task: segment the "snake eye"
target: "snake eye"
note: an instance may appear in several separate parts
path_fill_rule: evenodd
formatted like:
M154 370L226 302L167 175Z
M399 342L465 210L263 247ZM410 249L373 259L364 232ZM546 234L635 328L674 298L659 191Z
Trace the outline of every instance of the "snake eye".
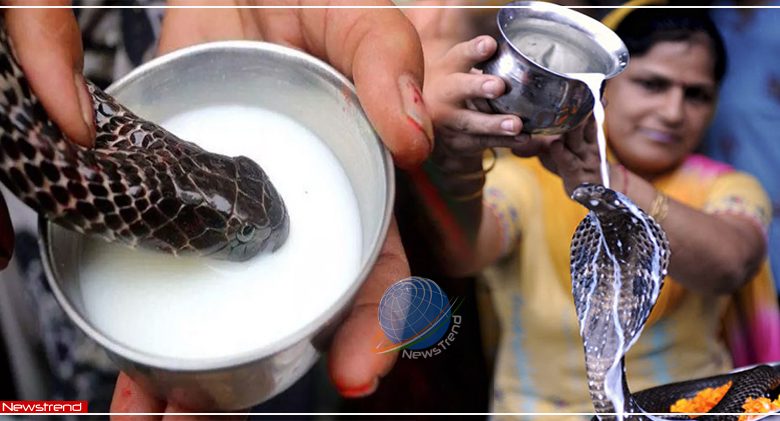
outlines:
M245 243L252 241L256 231L256 226L249 224L243 226L237 234L237 238L240 242Z

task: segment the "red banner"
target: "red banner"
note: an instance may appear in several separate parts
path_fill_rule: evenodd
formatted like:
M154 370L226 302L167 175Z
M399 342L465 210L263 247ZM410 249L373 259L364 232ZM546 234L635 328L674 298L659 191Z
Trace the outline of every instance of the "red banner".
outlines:
M88 413L88 401L0 401L0 414L7 413L29 414L30 413L50 414L67 413Z

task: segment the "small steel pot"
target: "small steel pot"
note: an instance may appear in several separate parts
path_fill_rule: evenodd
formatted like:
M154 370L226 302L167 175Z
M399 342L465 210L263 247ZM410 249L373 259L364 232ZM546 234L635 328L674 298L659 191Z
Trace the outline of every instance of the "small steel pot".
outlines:
M497 52L492 58L480 65L485 73L500 76L506 83L507 91L503 96L487 101L495 113L518 115L523 120L523 132L537 134L561 134L580 124L592 112L594 97L584 82L568 77L566 73L602 73L608 79L620 73L628 65L629 55L624 44L615 33L598 21L576 11L550 3L533 1L512 2L498 12L497 21L501 35L499 39Z
M265 108L292 117L319 137L340 161L356 195L362 229L362 254L360 271L346 291L313 322L290 333L284 340L243 355L205 360L179 359L149 354L112 338L91 322L84 305L79 287L79 268L83 237L44 220L39 221L41 254L48 281L57 300L71 320L105 349L122 370L161 398L171 400L187 408L207 410L235 410L251 407L283 391L301 377L316 361L335 328L350 308L354 296L376 261L390 222L394 184L392 161L359 105L353 85L342 75L322 61L299 51L268 43L241 41L230 41L205 44L180 50L143 65L110 87L108 91L137 114L153 121L161 121L187 110L213 104L243 104ZM295 156L283 156L278 159L289 159L293 166Z

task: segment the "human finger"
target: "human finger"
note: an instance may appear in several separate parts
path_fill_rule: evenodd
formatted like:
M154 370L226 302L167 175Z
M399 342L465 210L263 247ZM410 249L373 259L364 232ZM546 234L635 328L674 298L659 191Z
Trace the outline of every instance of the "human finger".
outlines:
M562 142L566 149L581 159L584 159L591 151L594 144L585 139L584 129L587 123L583 123L564 134L561 137Z
M497 46L496 40L489 36L483 35L461 43L457 44L447 51L442 58L441 64L443 68L455 73L464 73L469 72L475 66L491 57L495 53Z
M80 32L73 12L68 9L23 8L4 10L5 25L15 55L33 91L40 100L50 117L69 139L84 146L94 145L95 129L92 104L82 73L83 55ZM8 5L70 5L69 1L64 0L38 1L33 2L17 0L4 2Z
M460 104L468 100L480 98L488 99L495 98L503 94L505 87L504 81L500 78L496 76L468 73L452 73L438 84L443 87L438 95L440 101L452 104Z
M512 153L517 156L526 157L538 156L546 151L548 145L544 142L531 136L526 134L523 134L515 138L518 140L516 144L510 147Z
M597 160L589 156L582 159L575 154L565 145L563 140L559 140L552 143L549 148L549 156L564 184L564 188L569 195L575 188L583 182L598 183L602 181L598 170Z
M566 146L563 140L558 140L551 143L549 147L549 157L557 169L560 176L564 177L576 169L578 159Z
M495 112L490 105L486 99L479 98L475 98L467 101L467 108L489 114L493 114Z
M397 357L397 353L378 353L376 349L382 337L378 319L378 306L382 296L388 287L394 283L409 276L410 272L406 256L404 252L397 226L393 219L386 240L373 269L357 295L351 312L336 333L329 354L329 371L332 382L343 397L359 397L368 395L374 392L378 385L379 379L391 369Z
M255 28L252 21L246 18L241 9L219 8L199 9L191 6L204 5L216 5L214 1L206 1L194 2L190 0L168 0L167 6L189 6L185 8L170 8L166 10L161 27L157 53L164 54L182 48L206 42L236 39L261 39L260 33Z
M377 132L393 155L397 165L403 168L409 168L420 164L429 154L433 147L433 127L427 110L423 102L421 91L423 76L423 58L422 49L416 30L400 11L395 9L345 9L329 14L326 9L298 9L307 51L323 58L354 81L360 102ZM332 5L346 4L338 1L330 1ZM393 5L389 1L381 4Z
M443 114L440 120L443 126L453 131L478 135L513 136L519 135L522 128L522 122L519 117L512 115L496 115L486 114L471 110L459 108L452 108Z
M441 144L446 144L450 150L463 156L471 156L483 153L485 149L494 148L523 148L526 150L531 151L533 147L525 145L530 141L527 135L509 136L495 136L485 135L481 136L447 131L449 132L437 132L437 141ZM528 156L533 156L533 152L528 152Z
M123 372L119 373L112 398L110 409L111 413L161 413L166 407L166 402L158 399L131 379L130 377ZM146 419L155 419L160 417L150 417ZM112 419L120 419L112 415Z
M533 145L530 136L523 134L512 136L478 136L474 137L481 150L489 148L508 148L511 150L525 151L525 153L530 153L532 154L527 156L533 156L533 152L539 150L537 145Z
M192 411L173 403L158 399L124 373L120 372L115 388L111 404L112 419L126 419L118 415L131 414L172 414L170 415L133 415L133 419L191 421L209 419L205 417L186 414ZM243 420L246 416L220 416L220 419Z

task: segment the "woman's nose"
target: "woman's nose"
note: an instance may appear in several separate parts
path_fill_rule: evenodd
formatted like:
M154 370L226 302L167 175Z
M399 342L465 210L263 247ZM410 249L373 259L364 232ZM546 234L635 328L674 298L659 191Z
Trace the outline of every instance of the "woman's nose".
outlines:
M673 125L679 124L683 121L684 115L684 105L685 97L683 89L678 88L674 88L668 90L665 94L662 101L659 105L659 113L664 120L666 124Z

